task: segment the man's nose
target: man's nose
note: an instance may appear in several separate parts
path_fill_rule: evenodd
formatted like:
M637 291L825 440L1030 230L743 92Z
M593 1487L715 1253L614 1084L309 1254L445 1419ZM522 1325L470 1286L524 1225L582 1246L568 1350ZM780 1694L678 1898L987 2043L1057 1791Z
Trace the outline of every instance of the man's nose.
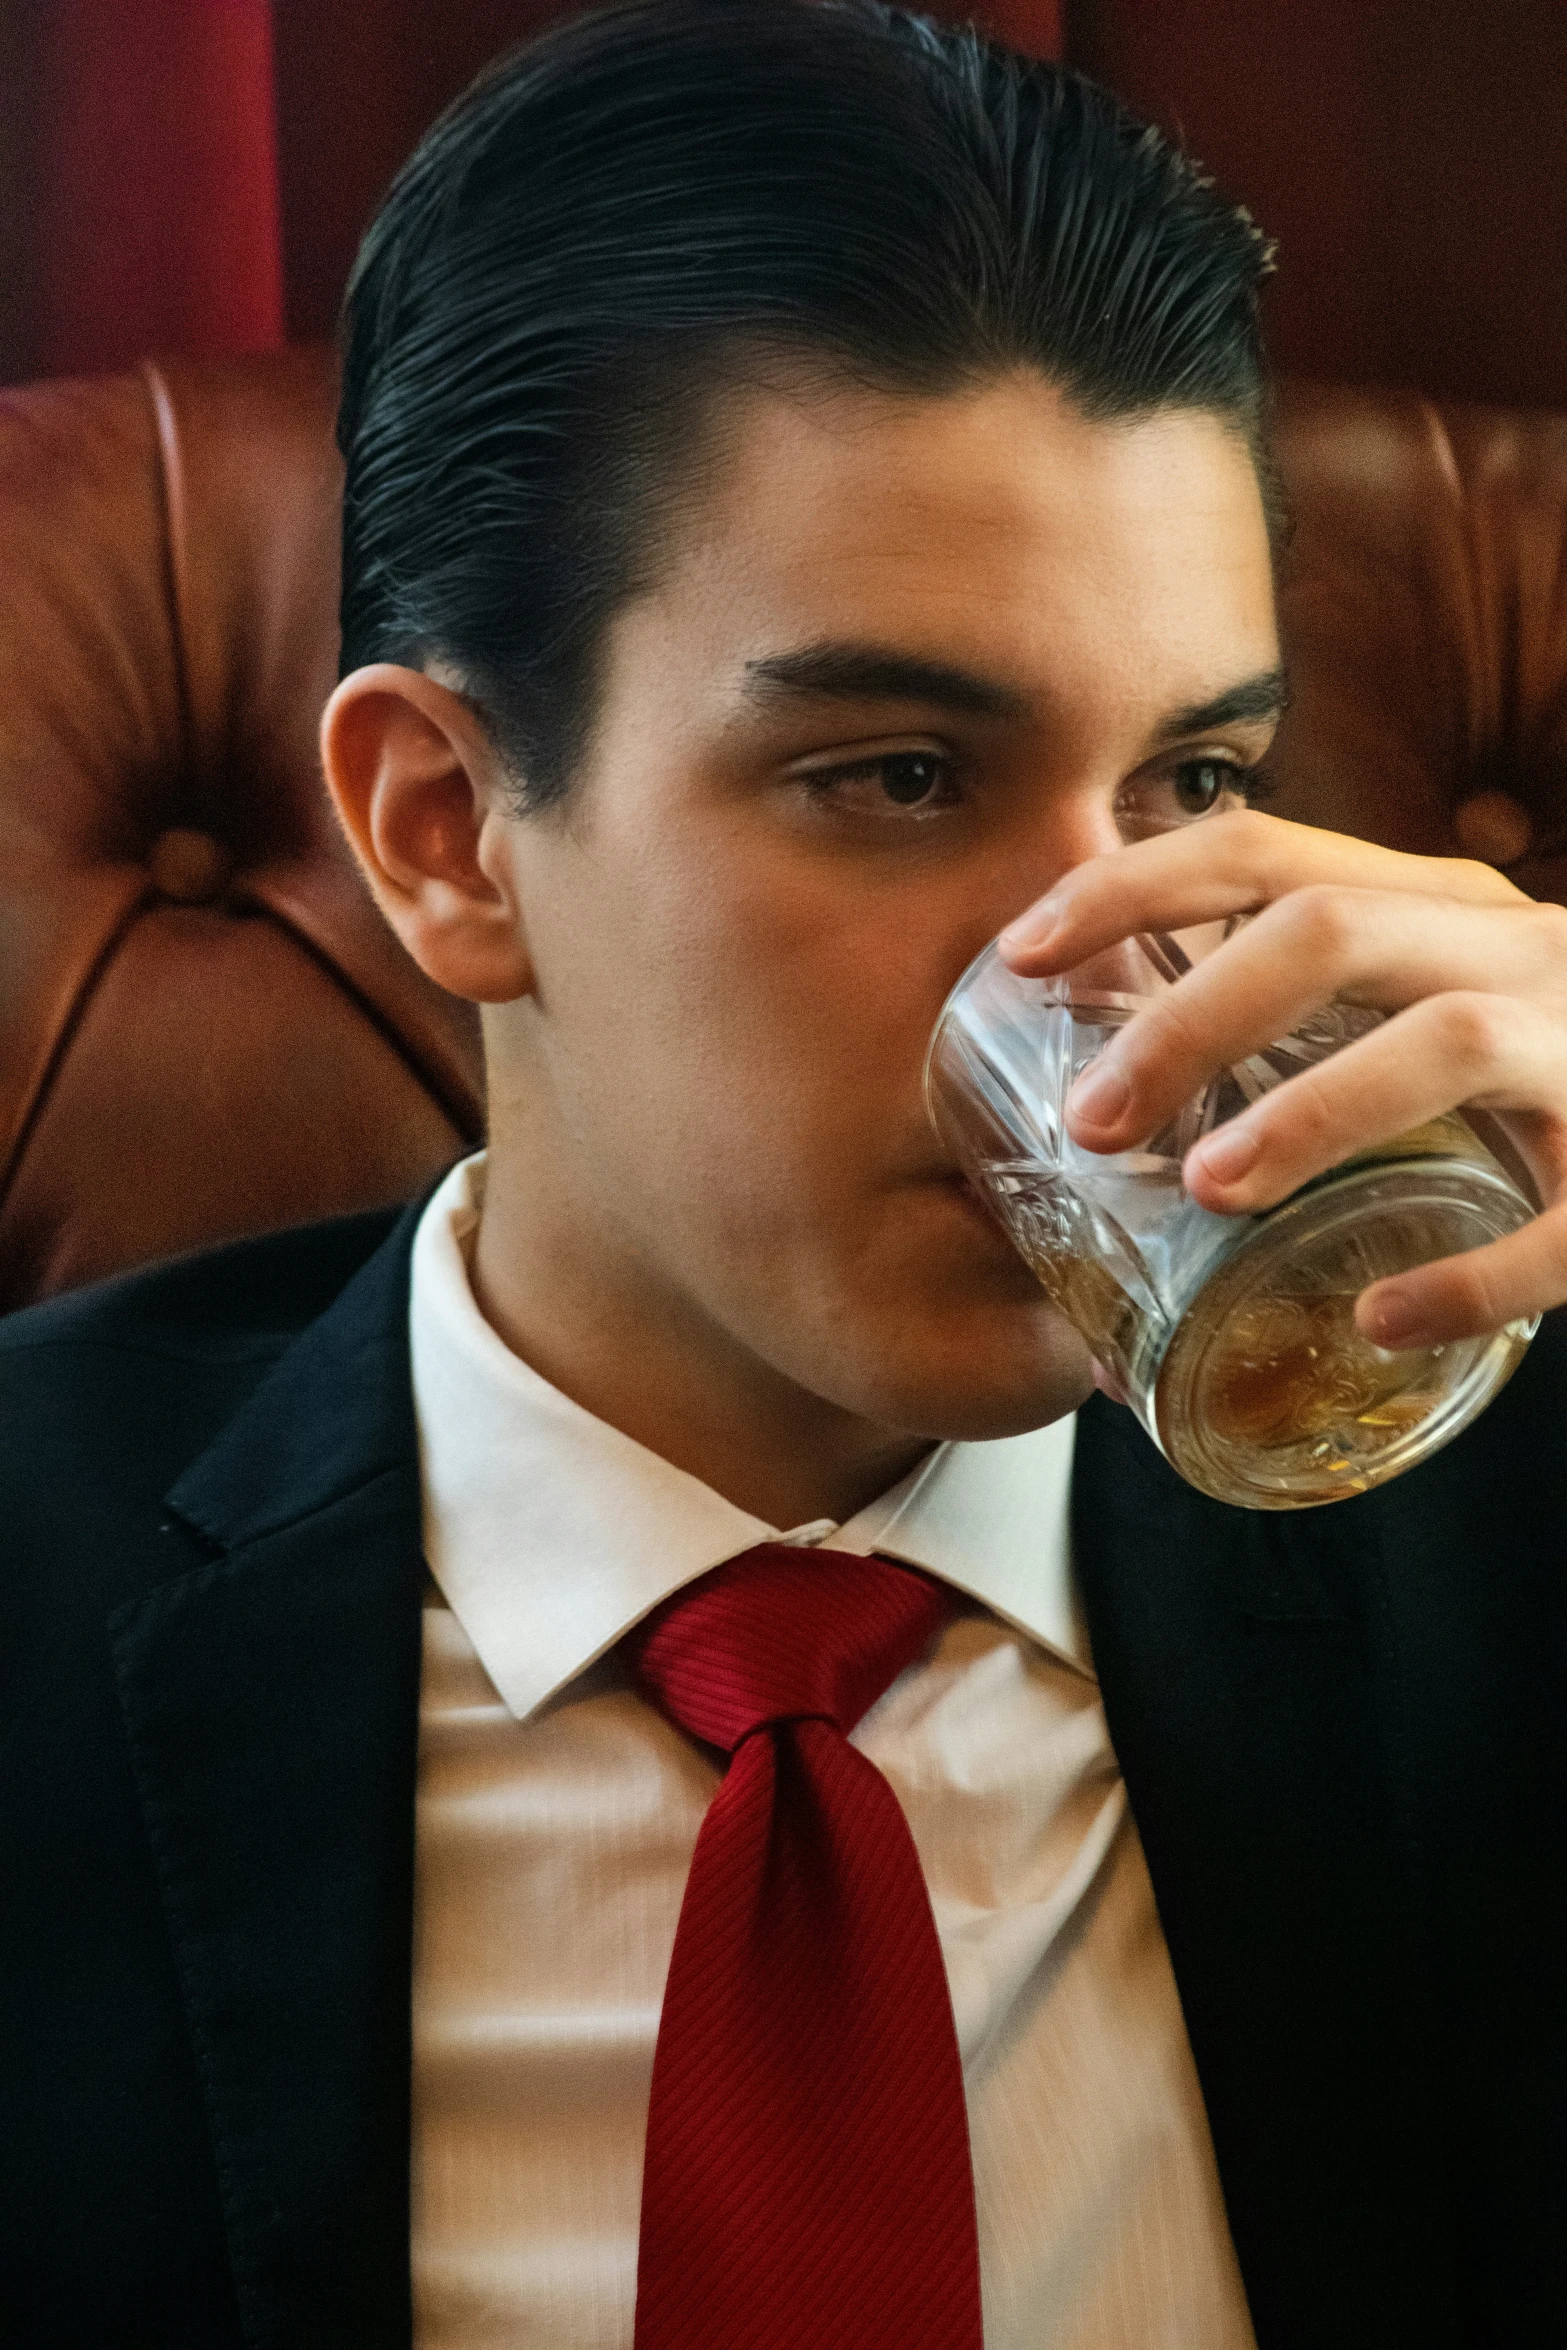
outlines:
M1112 811L1113 789L1103 786L1081 790L1040 812L1029 828L1026 838L1017 844L1004 880L1004 891L1013 898L1016 913L1048 891L1076 866L1125 845Z

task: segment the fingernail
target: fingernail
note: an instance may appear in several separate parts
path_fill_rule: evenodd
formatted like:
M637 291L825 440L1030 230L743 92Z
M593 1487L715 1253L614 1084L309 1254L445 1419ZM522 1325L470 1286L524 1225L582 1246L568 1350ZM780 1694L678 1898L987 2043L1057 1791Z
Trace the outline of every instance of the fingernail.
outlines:
M1068 1107L1076 1115L1093 1124L1108 1125L1117 1119L1129 1103L1131 1092L1128 1082L1118 1068L1100 1062L1092 1065L1073 1087L1068 1098Z
M1061 925L1061 910L1059 904L1047 897L999 933L998 944L1004 953L1039 950L1045 947Z
M1194 1154L1204 1171L1215 1180L1226 1184L1236 1181L1249 1172L1259 1156L1260 1144L1254 1132L1243 1125L1228 1125L1196 1146Z
M1367 1308L1366 1320L1369 1325L1367 1333L1377 1345L1393 1350L1420 1344L1424 1335L1418 1306L1401 1292L1393 1291L1378 1296Z

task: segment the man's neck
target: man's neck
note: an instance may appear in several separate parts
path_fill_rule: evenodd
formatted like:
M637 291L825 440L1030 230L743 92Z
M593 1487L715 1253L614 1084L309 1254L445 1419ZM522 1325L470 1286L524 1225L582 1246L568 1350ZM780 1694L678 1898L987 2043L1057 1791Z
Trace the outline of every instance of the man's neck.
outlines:
M573 1401L768 1524L784 1529L824 1517L841 1524L899 1480L931 1447L930 1440L868 1422L790 1380L714 1325L691 1304L659 1293L611 1250L587 1238L579 1220L552 1217L548 1199L509 1179L511 1170L493 1155L470 1266L475 1302L504 1344Z

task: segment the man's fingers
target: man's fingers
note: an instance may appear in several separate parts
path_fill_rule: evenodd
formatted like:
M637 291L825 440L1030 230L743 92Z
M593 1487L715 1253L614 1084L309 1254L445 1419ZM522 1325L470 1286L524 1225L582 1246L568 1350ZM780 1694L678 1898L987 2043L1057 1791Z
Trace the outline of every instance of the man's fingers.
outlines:
M1529 1109L1555 1103L1557 1118L1567 1118L1564 1094L1564 1034L1561 1022L1533 1005L1512 999L1465 994L1426 998L1320 1064L1287 1080L1188 1152L1183 1172L1187 1188L1199 1204L1221 1213L1256 1213L1361 1151L1370 1150L1447 1113L1459 1102L1478 1097L1489 1107Z
M1000 943L1004 961L1024 976L1062 973L1137 934L1183 932L1247 915L1253 918L1138 1012L1079 1081L1066 1108L1072 1137L1093 1151L1120 1152L1148 1139L1224 1066L1268 1077L1261 1055L1329 1002L1374 1008L1392 1016L1323 1061L1278 1083L1188 1154L1182 1175L1194 1199L1219 1213L1259 1213L1345 1161L1437 1120L1460 1104L1507 1114L1508 1137L1534 1170L1546 1211L1511 1238L1367 1288L1356 1308L1365 1335L1390 1348L1436 1345L1487 1333L1567 1300L1567 911L1535 904L1492 868L1463 860L1415 857L1248 811L1230 814L1084 862L1007 929Z
M1157 993L1100 1056L1091 1075L1102 1082L1091 1101L1087 1083L1068 1105L1072 1131L1089 1148L1127 1148L1164 1124L1218 1068L1243 1062L1294 1030L1331 999L1388 1010L1443 1000L1462 1084L1449 1092L1445 1106L1481 1091L1486 1079L1478 1065L1492 1016L1482 1008L1516 999L1561 1005L1560 1063L1567 1065L1567 910L1528 903L1505 911L1459 903L1436 907L1424 898L1319 886L1295 893L1256 919L1166 991ZM1108 1091L1103 1080L1120 1080L1120 1092Z
M1393 1350L1449 1344L1463 1338L1486 1334L1567 1301L1567 1209L1551 1209L1518 1232L1477 1250L1444 1259L1368 1288L1356 1303L1355 1320L1362 1333L1377 1345Z
M1091 859L1076 867L1002 933L1001 954L1012 968L1029 975L1060 971L1139 931L1179 929L1259 911L1290 892L1318 885L1375 890L1496 907L1518 907L1531 901L1493 868L1470 860L1418 857L1249 810L1239 810Z

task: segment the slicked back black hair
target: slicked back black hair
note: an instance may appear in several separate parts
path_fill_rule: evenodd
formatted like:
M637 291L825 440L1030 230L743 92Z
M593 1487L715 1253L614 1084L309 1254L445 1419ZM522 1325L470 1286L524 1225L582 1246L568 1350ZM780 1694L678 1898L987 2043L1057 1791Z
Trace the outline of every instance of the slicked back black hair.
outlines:
M890 391L941 395L1027 363L1058 384L1089 417L1121 419L1172 406L1216 412L1259 448L1261 384L1256 297L1268 250L1248 214L1220 199L1191 161L1083 77L873 0L633 0L562 25L497 62L434 126L395 182L365 240L346 297L340 441L347 464L342 608L343 672L373 660L450 663L483 712L529 807L561 797L592 729L603 632L618 606L645 581L717 397L760 367L803 365Z

